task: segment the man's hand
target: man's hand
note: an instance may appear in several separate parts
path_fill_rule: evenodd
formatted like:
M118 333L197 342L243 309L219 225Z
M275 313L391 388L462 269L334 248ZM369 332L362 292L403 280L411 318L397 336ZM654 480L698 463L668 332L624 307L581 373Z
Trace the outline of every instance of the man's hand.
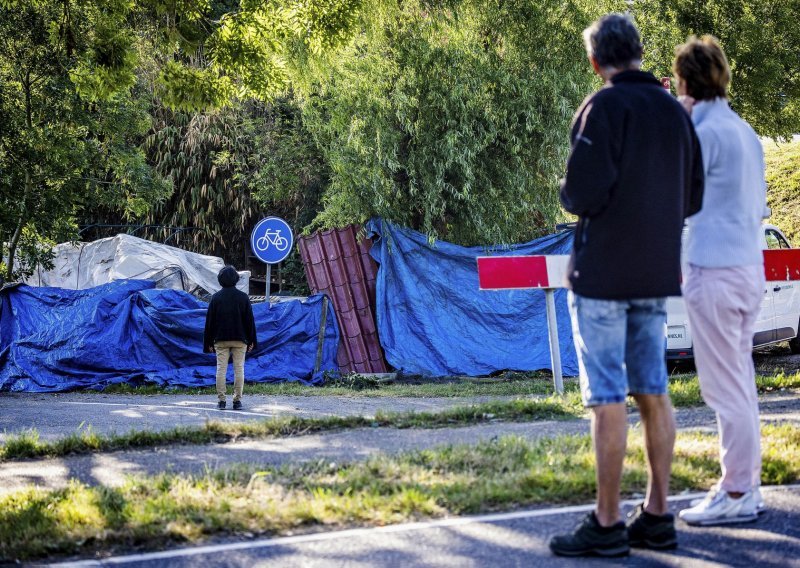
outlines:
M247 348L248 353L249 352L253 351L254 346L253 344L249 344Z
M693 107L696 103L696 100L692 97L688 95L681 95L677 97L678 102L679 102L691 117Z

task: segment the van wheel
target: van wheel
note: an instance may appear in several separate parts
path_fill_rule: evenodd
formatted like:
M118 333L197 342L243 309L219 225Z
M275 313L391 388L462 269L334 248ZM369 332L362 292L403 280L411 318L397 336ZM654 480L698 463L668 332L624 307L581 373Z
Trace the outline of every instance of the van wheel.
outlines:
M800 335L788 341L790 349L792 354L800 354ZM799 333L800 332L800 328L798 328Z

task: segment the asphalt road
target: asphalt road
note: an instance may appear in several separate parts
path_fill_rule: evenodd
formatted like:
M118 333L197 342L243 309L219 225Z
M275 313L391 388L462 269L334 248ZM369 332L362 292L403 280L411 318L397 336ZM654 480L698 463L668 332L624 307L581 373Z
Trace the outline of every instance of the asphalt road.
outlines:
M546 545L551 535L568 532L592 506L518 512L492 516L447 519L440 521L326 533L248 542L224 543L203 547L178 549L159 553L75 563L71 566L124 566L132 568L186 568L195 566L236 567L279 566L283 568L479 567L602 566L664 567L669 566L694 567L739 566L786 568L800 566L800 486L782 488L763 488L769 511L755 523L711 528L694 528L678 522L680 544L678 550L663 552L636 550L629 557L621 559L561 559L552 557ZM686 506L690 496L674 498L671 505L674 512Z

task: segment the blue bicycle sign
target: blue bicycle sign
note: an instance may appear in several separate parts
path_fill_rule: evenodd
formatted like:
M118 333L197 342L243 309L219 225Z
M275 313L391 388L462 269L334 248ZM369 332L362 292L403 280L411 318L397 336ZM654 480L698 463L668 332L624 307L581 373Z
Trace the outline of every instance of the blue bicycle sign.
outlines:
M293 235L290 227L284 220L277 217L267 217L258 222L252 232L250 242L253 253L258 259L267 264L275 264L281 262L290 254L293 242Z

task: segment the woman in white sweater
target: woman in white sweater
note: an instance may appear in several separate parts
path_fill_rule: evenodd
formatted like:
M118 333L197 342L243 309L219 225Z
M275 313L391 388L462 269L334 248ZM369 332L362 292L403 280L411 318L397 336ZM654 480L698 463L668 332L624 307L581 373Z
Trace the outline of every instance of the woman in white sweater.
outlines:
M691 525L712 525L755 520L762 505L759 491L761 467L759 411L752 354L752 341L755 321L764 295L765 281L761 244L761 221L766 205L763 150L754 130L730 108L727 98L730 71L725 55L713 37L706 36L692 39L677 48L673 69L676 76L679 98L692 117L702 150L705 181L702 209L688 220L689 231L686 247L688 270L684 277L684 292L694 344L694 354L703 399L718 415L722 477L706 498L679 513L679 517Z

